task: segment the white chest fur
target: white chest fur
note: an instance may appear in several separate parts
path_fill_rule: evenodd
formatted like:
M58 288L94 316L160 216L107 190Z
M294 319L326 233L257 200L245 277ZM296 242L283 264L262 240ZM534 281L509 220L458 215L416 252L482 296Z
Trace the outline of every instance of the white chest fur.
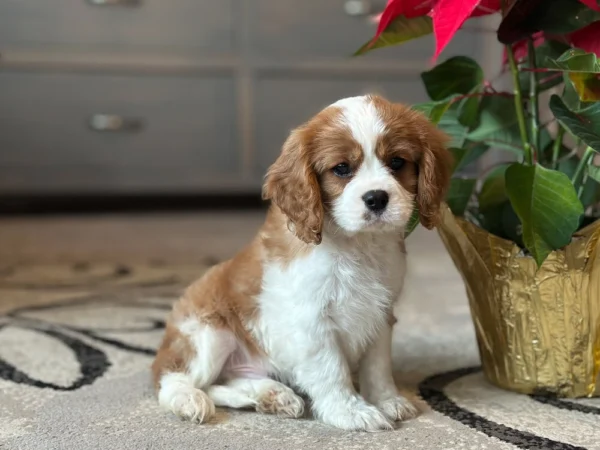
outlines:
M334 333L351 367L355 366L367 346L387 319L401 288L405 270L405 256L401 250L397 236L379 235L360 238L347 238L327 239L306 256L299 258L284 266L274 263L264 269L263 290L258 299L260 310L259 319L253 328L256 335L266 350L276 371L284 373L293 368L299 358L311 355L303 355L304 349L312 348L304 342L318 340Z

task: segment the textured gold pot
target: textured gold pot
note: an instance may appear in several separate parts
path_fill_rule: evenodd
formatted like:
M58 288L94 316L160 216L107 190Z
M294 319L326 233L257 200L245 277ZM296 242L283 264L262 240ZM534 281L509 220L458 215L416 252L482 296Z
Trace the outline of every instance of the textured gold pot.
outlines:
M553 252L538 270L534 259L524 255L514 243L497 237L463 219L454 217L448 209L444 209L442 224L438 227L439 234L464 280L474 323L484 372L489 381L502 388L529 394L545 394L568 397L600 396L600 257L597 244L600 236L600 220L575 234L571 244L561 250Z

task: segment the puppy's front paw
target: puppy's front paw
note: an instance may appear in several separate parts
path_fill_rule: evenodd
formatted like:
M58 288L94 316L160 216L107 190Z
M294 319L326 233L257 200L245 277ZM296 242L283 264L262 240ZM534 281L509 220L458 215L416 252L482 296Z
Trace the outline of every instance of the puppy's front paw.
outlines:
M175 393L171 399L168 408L176 415L182 419L198 423L204 423L210 419L215 413L215 407L212 401L203 391L196 389L189 390Z
M355 397L348 401L333 405L326 405L325 411L321 412L320 416L323 422L345 430L375 432L393 430L393 425L379 409L367 403L361 398Z
M256 405L256 409L258 412L276 414L283 417L298 418L302 416L304 412L304 401L289 388L283 385L279 385L263 394Z
M418 414L418 410L410 400L400 395L395 396L377 403L378 408L382 411L389 420L394 421L404 421L416 417Z

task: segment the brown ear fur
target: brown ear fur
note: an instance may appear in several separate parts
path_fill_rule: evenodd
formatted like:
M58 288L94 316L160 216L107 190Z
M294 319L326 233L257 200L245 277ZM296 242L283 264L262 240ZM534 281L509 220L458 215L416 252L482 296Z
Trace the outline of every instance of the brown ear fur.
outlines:
M306 243L315 244L320 244L324 214L319 183L315 172L310 163L306 148L302 141L301 132L296 130L290 136L284 144L281 155L268 170L263 188L263 199L270 199L288 218L293 230L297 237Z
M423 137L423 151L419 165L419 172L417 196L417 204L419 208L420 221L425 228L432 229L439 223L440 215L440 208L449 187L453 162L452 154L445 147L450 138L428 121L425 135Z

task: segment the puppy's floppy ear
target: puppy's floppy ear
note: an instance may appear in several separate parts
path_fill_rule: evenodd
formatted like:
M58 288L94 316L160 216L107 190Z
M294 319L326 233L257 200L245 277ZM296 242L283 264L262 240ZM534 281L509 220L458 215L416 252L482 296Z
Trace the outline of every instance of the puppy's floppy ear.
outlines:
M428 229L432 229L438 224L440 217L440 208L449 187L453 162L452 155L446 147L449 138L446 134L439 130L427 119L423 118L424 122L422 126L422 152L418 167L418 173L417 202L421 224Z
M301 131L294 130L284 144L281 154L272 166L268 170L263 188L263 199L270 200L283 211L287 217L296 236L306 243L315 244L321 244L324 211L321 199L320 188L316 173L310 162L306 146L302 141Z

